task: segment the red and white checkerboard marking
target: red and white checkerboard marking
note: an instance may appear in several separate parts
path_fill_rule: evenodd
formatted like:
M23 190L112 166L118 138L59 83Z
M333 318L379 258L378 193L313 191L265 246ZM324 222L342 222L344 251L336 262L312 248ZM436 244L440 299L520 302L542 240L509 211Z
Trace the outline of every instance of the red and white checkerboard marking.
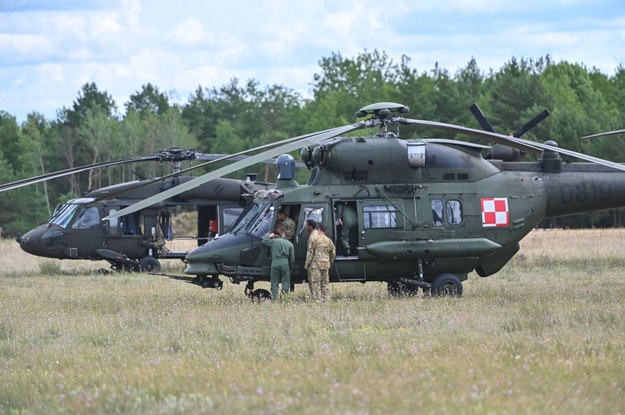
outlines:
M483 227L505 227L509 226L509 211L507 198L482 198L481 203L482 219Z

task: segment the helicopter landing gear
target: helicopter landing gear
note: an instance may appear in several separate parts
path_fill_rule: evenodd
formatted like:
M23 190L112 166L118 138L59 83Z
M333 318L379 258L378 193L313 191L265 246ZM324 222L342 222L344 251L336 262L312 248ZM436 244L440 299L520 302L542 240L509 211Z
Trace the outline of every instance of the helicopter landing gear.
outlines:
M254 280L249 280L246 285L245 290L245 295L253 301L256 302L266 302L272 300L271 294L268 290L264 289L258 289L254 290Z
M461 297L463 290L463 286L458 276L454 274L450 273L445 273L436 277L432 282L430 291L432 296L450 296Z
M161 268L161 265L157 258L150 256L144 256L139 262L139 271L142 272L153 273L160 272Z

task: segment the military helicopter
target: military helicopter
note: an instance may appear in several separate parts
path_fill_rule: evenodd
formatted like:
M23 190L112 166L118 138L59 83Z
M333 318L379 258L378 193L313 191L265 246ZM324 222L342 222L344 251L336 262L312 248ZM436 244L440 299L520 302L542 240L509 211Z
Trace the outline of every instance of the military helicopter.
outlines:
M235 283L246 282L245 294L253 298L268 298L267 290L253 288L256 281L269 281L270 259L260 239L271 231L278 211L283 209L298 224L294 241L296 264L291 272L292 284L306 282L306 272L303 267L308 236L304 228L308 218L324 224L337 247L337 257L330 271L331 282L385 281L391 294L414 294L420 290L427 294L461 296L468 273L474 271L483 278L497 273L520 249L519 243L542 219L625 206L625 166L620 164L561 148L553 141L539 143L507 135L438 122L405 118L408 108L398 103L382 102L364 107L355 115L368 118L360 122L278 142L273 148L204 175L110 215L107 221L132 213L247 166L250 162L299 149L302 161L312 170L308 182L303 186L294 181L294 158L285 153L277 158L279 174L275 188L257 191L253 201L227 233L193 250L184 257L186 275L171 277L204 287L221 288L220 274ZM492 147L458 140L434 138L404 139L399 137L399 126L437 129L470 136L526 153L538 155L538 161L517 161L517 155L510 151L491 152L488 159L482 155ZM342 230L338 220L338 206L347 206L357 213L357 225L347 233ZM353 137L340 136L362 128L373 128L372 135ZM581 159L585 162L564 162L561 155ZM347 234L346 246L340 238ZM397 133L389 129L397 125Z
M143 179L110 186L91 191L58 207L48 221L17 238L21 248L31 254L48 258L70 259L106 260L111 264L111 268L118 271L159 271L161 267L159 259L183 259L187 252L170 252L164 241L173 239L171 216L173 212L180 210L197 210L197 235L198 245L219 234L224 233L238 217L256 191L268 188L269 184L254 181L255 176L251 175L245 180L222 178L163 201L156 206L132 213L117 220L102 221L101 218L164 190L172 188L193 178L181 175L181 162L193 160L210 160L205 164L223 159L225 154L203 154L190 150L174 147L159 151L149 156L118 160L79 167L0 185L1 192L87 170L142 161L156 161L172 163L172 174L156 179Z

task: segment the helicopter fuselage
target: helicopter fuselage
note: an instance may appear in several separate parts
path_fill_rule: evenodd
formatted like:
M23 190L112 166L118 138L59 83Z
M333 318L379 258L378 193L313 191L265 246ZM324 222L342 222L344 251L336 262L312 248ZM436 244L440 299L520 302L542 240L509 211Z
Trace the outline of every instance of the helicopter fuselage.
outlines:
M453 274L463 281L472 270L485 277L497 272L519 251L519 241L546 218L607 209L625 206L625 173L591 163L564 163L557 153L545 152L537 162L510 162L483 159L481 152L486 146L440 139L406 141L393 137L336 138L329 143L302 150L303 160L314 166L308 185L299 185L293 179L279 180L275 191L258 192L253 204L239 219L230 232L195 249L187 255L185 273L199 276L198 283L206 277L228 276L233 282L269 280L271 257L260 240L273 229L276 211L282 209L298 224L294 240L296 264L291 273L292 284L306 282L305 260L308 236L304 226L310 218L326 226L328 236L336 243L337 257L330 270L331 282L360 281L384 281L426 288L440 275ZM342 205L355 212L357 220L349 230L344 229L339 217Z
M221 179L164 201L160 204L114 220L101 221L106 216L147 197L192 179L186 176L179 176L172 179L159 181L129 182L92 191L81 198L71 200L59 207L48 221L17 238L23 251L39 256L60 259L106 260L116 267L130 270L141 267L141 261L153 265L158 258L183 258L186 252L173 253L163 249L164 241L173 238L171 214L182 209L198 211L198 241L202 242L223 232L238 218L254 191L268 187L248 181L229 179ZM110 200L105 197L112 194L118 195Z

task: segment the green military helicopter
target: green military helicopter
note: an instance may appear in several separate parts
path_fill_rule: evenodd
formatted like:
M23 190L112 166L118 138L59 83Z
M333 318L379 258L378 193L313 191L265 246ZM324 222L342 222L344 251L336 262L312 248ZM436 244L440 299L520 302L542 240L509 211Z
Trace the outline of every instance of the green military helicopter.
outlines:
M307 245L306 220L312 219L325 224L337 247L337 258L330 271L331 282L386 281L391 294L422 292L434 295L462 295L464 281L472 270L483 277L495 274L519 251L519 241L546 218L625 206L625 166L561 148L551 140L543 144L497 133L490 127L485 131L443 123L405 118L408 108L398 103L383 102L364 107L355 115L368 118L361 122L281 141L267 151L265 146L249 151L266 150L244 160L206 174L109 216L109 220L146 207L242 168L256 161L301 148L301 159L312 170L308 183L302 186L295 181L294 159L286 153L277 158L279 176L275 188L256 192L253 203L245 210L229 232L191 251L185 258L185 276L171 276L204 287L221 288L221 275L235 283L246 282L245 293L252 298L267 298L268 290L254 289L255 282L269 280L270 258L260 239L272 230L278 210L284 210L298 224L294 240L296 260L291 277L292 284L306 282L306 272L303 267ZM467 135L495 143L493 147L449 139L402 139L399 135L399 126L427 127ZM353 229L343 230L338 212L345 209L353 211L358 219ZM341 135L363 128L374 129L371 135L354 137ZM518 161L521 153L539 154L538 161ZM563 163L562 154L586 162ZM544 113L528 125L544 118Z
M103 222L101 218L144 199L192 180L192 176L182 174L190 169L181 169L181 162L197 160L204 161L203 165L223 160L224 154L204 154L191 150L174 147L158 151L148 156L103 162L59 171L0 185L0 193L25 186L89 170L124 164L153 161L171 165L171 174L155 179L135 180L89 191L81 197L73 199L57 207L52 216L44 223L16 238L23 251L37 256L60 259L79 260L106 260L115 271L160 271L162 259L183 259L188 252L174 252L168 249L165 241L174 239L171 216L179 211L197 211L197 240L199 246L214 236L224 233L243 211L256 191L269 188L270 184L255 181L255 175L249 175L246 180L220 178L161 202L157 205L134 212L121 218ZM235 160L245 158L239 155Z

